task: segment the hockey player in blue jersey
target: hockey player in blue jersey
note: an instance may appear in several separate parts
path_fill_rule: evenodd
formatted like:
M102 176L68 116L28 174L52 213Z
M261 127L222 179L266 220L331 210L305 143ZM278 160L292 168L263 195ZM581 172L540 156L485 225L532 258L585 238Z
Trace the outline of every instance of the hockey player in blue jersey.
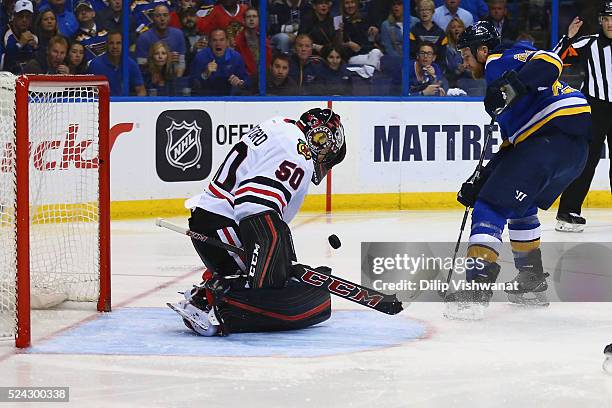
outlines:
M533 294L547 290L546 274L543 269L539 246L541 233L537 213L538 208L548 209L569 183L579 175L585 165L591 126L590 107L582 94L559 80L563 65L559 57L552 52L540 51L523 43L517 43L509 49L501 49L500 35L491 23L482 21L469 27L461 36L458 43L464 62L470 67L475 77L484 77L488 85L484 101L485 110L498 121L503 142L499 150L482 171L478 179L471 178L463 184L457 200L468 207L473 206L471 228L467 256L484 260L484 267L466 271L466 281L478 283L495 283L500 270L497 260L502 243L501 236L507 222L516 269L520 272L512 282L513 290L507 290L510 301L538 303ZM446 300L460 306L487 305L492 295L492 290L479 289L458 291L447 296Z

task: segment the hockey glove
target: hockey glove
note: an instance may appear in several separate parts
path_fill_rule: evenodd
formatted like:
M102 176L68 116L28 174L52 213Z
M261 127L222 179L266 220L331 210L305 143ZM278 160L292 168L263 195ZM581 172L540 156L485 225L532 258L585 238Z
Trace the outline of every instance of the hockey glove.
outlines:
M477 198L479 193L487 179L490 173L486 168L483 168L482 173L477 177L473 175L465 182L462 185L460 190L457 195L457 201L463 205L467 207L473 207Z
M503 77L491 83L487 88L486 95L484 101L485 109L490 116L493 117L500 114L505 108L515 102L528 92L527 87L519 80L517 72L512 70L504 73Z

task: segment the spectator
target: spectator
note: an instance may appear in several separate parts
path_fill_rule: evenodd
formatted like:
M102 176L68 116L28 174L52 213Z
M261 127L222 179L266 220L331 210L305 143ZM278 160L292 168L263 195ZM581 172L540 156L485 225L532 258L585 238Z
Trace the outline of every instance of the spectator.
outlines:
M96 8L96 23L100 29L104 29L108 32L113 31L117 31L122 32L123 29L122 24L122 7L123 3L122 0L108 0L108 7L98 10ZM138 34L133 20L130 17L128 20L129 44L135 44Z
M176 64L176 73L177 77L181 77L185 70L185 58L186 48L184 36L181 30L168 26L169 16L169 8L164 4L159 4L155 6L153 16L153 24L151 28L139 36L136 45L136 55L138 64L146 71L148 54L152 44L158 41L162 41L166 43L171 51L170 58L171 62Z
M373 44L368 39L368 31L370 28L367 21L359 13L357 0L343 0L342 5L342 22L338 31L339 42L342 44L345 53L349 58L361 54L366 54L373 49Z
M446 30L448 24L453 17L459 17L463 21L466 26L472 25L474 21L472 14L468 11L460 7L461 0L445 0L444 5L441 6L435 9L433 20L438 26L444 30Z
M148 55L147 70L143 76L144 82L149 96L176 96L176 83L175 64L170 61L170 50L167 44L160 40L152 45Z
M122 34L119 32L110 32L107 37L107 52L89 62L88 73L106 76L109 82L110 92L111 96L120 96L124 94L122 90L124 78L122 76ZM142 76L137 64L130 58L128 58L128 80L130 88L130 93L145 97L146 93Z
M6 30L10 21L9 20L10 14L11 16L10 10L14 10L14 0L2 0L0 3L0 34L3 38ZM3 51L1 54L4 55Z
M288 54L276 54L272 59L271 67L267 77L267 81L266 94L274 96L287 96L296 95L297 91L297 84L289 75L290 60Z
M198 22L197 11L195 8L190 8L186 9L179 10L179 15L181 23L181 29L183 33L186 47L186 52L185 56L186 64L186 68L190 67L196 54L202 49L208 47L208 40L207 36L199 33L197 29L197 20Z
M69 68L70 74L87 74L87 62L85 58L85 48L81 43L77 42L70 43L70 45L66 59L66 64Z
M332 4L330 0L312 0L312 8L301 20L299 30L299 34L308 34L313 42L313 50L318 54L324 46L330 45L334 42L335 36L334 22L330 12Z
M436 55L435 44L425 41L419 44L416 61L412 61L409 67L410 95L439 96L445 96L447 87L445 78L439 65L435 63Z
M210 36L210 33L215 29L221 29L225 31L227 36L230 41L228 44L231 44L239 31L241 31L244 25L244 15L248 6L242 4L238 4L238 0L220 0L212 9L209 14L202 18L198 22L198 29L200 32Z
M90 0L78 0L75 11L79 24L79 28L75 35L75 40L83 45L85 49L85 57L86 61L89 61L96 57L101 55L105 52L106 46L106 39L108 32L104 29L98 29L95 20L96 14Z
M296 37L295 44L295 51L291 58L289 70L289 75L296 83L299 94L307 95L314 92L313 85L318 75L321 64L321 59L317 56L313 56L313 43L311 38L306 34L300 34Z
M435 23L432 20L435 9L433 0L422 0L417 3L417 12L420 22L414 25L411 30L410 35L410 40L411 58L415 59L418 46L420 42L427 41L434 43L440 56L445 56L445 48L448 41L444 30ZM444 68L445 65L443 59L445 58L441 58L440 65Z
M63 36L55 36L49 40L45 55L37 58L31 59L28 63L23 66L22 73L27 74L62 74L66 75L70 73L68 66L64 64L64 62L68 48L68 42Z
M98 12L108 7L108 0L91 0L95 11ZM65 4L65 8L70 11L74 10L77 0L66 0ZM37 2L39 10L43 10L44 9L49 8L49 4L48 0L41 0Z
M33 4L28 0L18 0L15 4L13 16L7 31L4 36L4 46L5 52L4 69L15 74L19 74L24 64L28 61L34 58L36 50L38 49L38 39L36 35L31 32L33 12Z
M402 56L403 32L403 0L393 0L391 11L387 19L382 23L381 30L381 42L385 55L392 56Z
M460 52L457 48L457 43L460 36L466 28L462 20L454 16L448 25L446 33L448 40L448 44L445 50L446 54L446 77L449 83L449 87L458 87L464 90L470 96L484 96L486 89L486 81L483 79L477 79L473 78L472 73L468 65L464 63L463 59Z
M38 39L38 45L39 49L43 50L47 48L48 43L51 38L59 34L58 30L57 21L55 15L52 10L48 9L38 14L34 24L34 32Z
M352 86L350 73L347 69L341 53L342 51L340 47L332 46L325 46L321 52L321 56L325 63L321 64L318 77L316 81L316 86L318 87L320 95L352 95Z
M223 29L214 29L210 34L210 48L204 48L196 54L191 70L192 88L198 93L204 95L213 95L217 96L230 95L240 92L248 86L248 77L245 68L243 59L240 54L232 49L228 48L228 40L227 35Z
M79 24L71 8L66 8L66 0L48 0L48 5L41 6L41 11L50 8L54 13L56 17L58 29L61 34L67 38L72 38L78 29L79 28Z
M497 30L500 33L503 45L508 46L512 45L516 40L517 34L517 30L516 28L509 19L507 15L506 0L489 0L489 14L485 20L491 22Z
M130 7L130 23L133 23L135 28L135 32L139 35L147 31L153 24L153 20L151 16L154 14L155 7L159 5L165 5L170 8L170 2L167 0L132 0ZM145 59L148 51L148 47L145 51Z
M192 8L197 11L197 0L178 0L178 4L175 10L171 11L170 14L169 23L168 23L170 27L174 27L180 29L182 28L182 24L180 16L181 11L183 11Z
M367 17L370 25L368 32L369 37L374 37L378 34L377 27L382 27L382 23L387 20L390 13L391 15L391 10L394 0L373 0L369 2ZM415 16L410 16L410 29L419 21Z
M461 0L461 7L471 13L473 18L474 22L478 21L482 19L488 15L489 10L487 6L487 2L484 0ZM435 0L435 6L438 7L444 5L444 0ZM447 29L444 26L443 29Z
M268 24L272 47L283 53L289 53L293 47L299 28L302 17L310 11L310 5L308 0L282 0L271 4L267 22Z
M240 32L237 36L235 49L243 57L246 69L248 75L253 79L257 76L259 63L259 13L257 9L251 7L247 9L245 16L245 29ZM272 52L268 41L266 41L266 60L267 64L271 60Z

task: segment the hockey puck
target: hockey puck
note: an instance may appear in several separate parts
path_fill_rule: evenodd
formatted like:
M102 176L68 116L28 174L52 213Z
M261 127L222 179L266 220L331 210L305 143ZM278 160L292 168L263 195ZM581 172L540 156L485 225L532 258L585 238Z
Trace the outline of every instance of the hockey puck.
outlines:
M340 239L334 234L333 234L328 237L328 241L331 247L335 249L336 249L340 248L341 244Z

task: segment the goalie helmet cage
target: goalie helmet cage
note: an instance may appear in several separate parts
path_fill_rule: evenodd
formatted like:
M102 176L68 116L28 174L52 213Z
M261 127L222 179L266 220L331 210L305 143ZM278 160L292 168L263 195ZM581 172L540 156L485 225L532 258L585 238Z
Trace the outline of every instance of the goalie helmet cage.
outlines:
M86 75L29 75L15 76L9 73L0 73L0 247L0 337L14 338L17 348L29 347L31 343L30 307L49 307L65 300L97 302L97 311L110 311L110 194L109 89L106 77Z

